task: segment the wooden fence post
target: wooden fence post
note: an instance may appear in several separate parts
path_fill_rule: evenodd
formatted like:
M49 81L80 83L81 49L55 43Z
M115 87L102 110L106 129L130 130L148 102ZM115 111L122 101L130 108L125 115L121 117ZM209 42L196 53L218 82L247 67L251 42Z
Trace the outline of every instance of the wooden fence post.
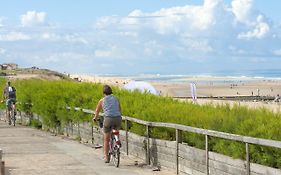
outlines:
M176 155L175 153L176 157L176 174L179 174L179 143L183 142L182 141L182 134L181 130L177 129L176 130Z
M206 174L209 175L209 152L208 141L208 137L210 136L206 135L205 136L205 144L206 158L206 172L207 170Z
M147 165L150 165L150 140L149 142L150 136L150 129L148 123L146 126L147 141L147 150L146 157L147 157L146 161Z
M128 121L129 120L125 119L125 134L126 148L126 155L128 155L128 149L129 151L128 146Z
M2 161L2 155L3 151L4 150L0 149L0 175L5 175L5 163L6 162Z
M94 144L94 127L92 122L91 127L91 143Z
M246 153L246 171L247 175L250 175L250 161L249 148L249 144L247 143L245 143Z

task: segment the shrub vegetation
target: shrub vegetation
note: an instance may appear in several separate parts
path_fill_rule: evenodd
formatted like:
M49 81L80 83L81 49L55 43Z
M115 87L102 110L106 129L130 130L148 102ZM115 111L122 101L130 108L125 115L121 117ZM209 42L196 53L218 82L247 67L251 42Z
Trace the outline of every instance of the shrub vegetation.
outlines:
M185 102L176 101L171 98L155 96L147 93L143 94L139 92L130 92L113 86L113 92L120 100L122 108L122 115L133 117L148 121L174 123L236 134L281 141L281 117L279 113L273 113L265 109L251 109L241 106L218 105L208 104L200 106ZM98 101L102 96L102 84L80 83L64 80L56 81L52 81L32 79L33 80L18 80L12 82L17 90L17 98L20 103L17 107L26 112L32 112L42 116L43 125L50 128L54 128L63 125L68 122L87 122L91 121L91 116L83 113L72 110L68 111L64 108L67 106L85 108L94 110ZM251 145L251 161L277 168L281 168L281 150L267 147L257 146ZM210 138L210 150L237 158L245 159L245 145L243 144L216 138ZM190 133L184 133L183 137L184 141L193 146L204 148L204 136ZM153 128L152 133L154 137L171 140L175 140L175 131L171 129L159 128ZM146 132L144 127L135 123L131 123L131 131L142 135ZM0 88L4 86L6 80L0 79ZM34 126L39 126L35 122Z

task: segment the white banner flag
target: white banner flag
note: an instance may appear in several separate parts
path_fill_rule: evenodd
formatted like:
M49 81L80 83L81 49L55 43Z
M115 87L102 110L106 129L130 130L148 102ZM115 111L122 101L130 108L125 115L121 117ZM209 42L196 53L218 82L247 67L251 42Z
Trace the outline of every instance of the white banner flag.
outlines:
M191 93L192 99L195 104L197 101L197 94L196 89L196 85L193 81L193 83L190 83Z

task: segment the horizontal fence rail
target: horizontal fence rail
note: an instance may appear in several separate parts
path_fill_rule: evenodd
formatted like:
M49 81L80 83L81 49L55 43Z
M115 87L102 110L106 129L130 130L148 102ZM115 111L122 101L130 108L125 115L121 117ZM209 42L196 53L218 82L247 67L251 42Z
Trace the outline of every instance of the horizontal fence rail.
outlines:
M150 132L150 127L162 127L166 128L175 129L176 135L176 152L175 150L176 155L175 159L176 165L176 174L179 174L179 144L181 141L180 134L182 131L205 135L205 139L206 165L206 174L208 175L210 173L209 164L209 141L210 137L214 137L228 140L241 142L245 144L246 160L246 175L250 175L251 172L250 167L250 151L249 144L264 146L277 148L281 149L281 141L277 141L273 140L257 138L227 133L211 130L199 128L183 125L170 123L156 122L151 122L138 119L126 116L122 116L122 120L126 121L125 122L126 140L126 153L128 156L128 121L138 123L146 126L146 142L147 140L146 160L147 164L150 164L150 150L149 146ZM69 110L72 109L86 113L91 114L96 113L92 110L79 108L80 107L65 107Z
M271 147L280 148L281 150L281 141L277 141L265 139L251 137L247 136L243 136L234 134L227 133L211 130L193 127L188 126L184 125L168 123L158 122L150 122L130 117L126 116L122 116L122 120L126 120L144 125L154 127L160 127L176 129L183 131L185 131L199 134L206 135L219 138L236 141L248 143L263 146L267 146ZM79 111L90 114L96 113L92 110L79 108L80 107L75 107L74 110ZM71 109L71 107L67 107L67 109Z

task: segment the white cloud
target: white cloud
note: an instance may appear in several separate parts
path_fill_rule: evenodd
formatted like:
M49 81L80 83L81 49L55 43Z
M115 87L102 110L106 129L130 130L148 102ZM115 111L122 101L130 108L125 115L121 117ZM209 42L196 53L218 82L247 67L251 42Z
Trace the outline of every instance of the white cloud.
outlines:
M231 4L232 4L232 12L233 12L235 16L237 21L240 22L244 23L248 23L252 14L253 2L252 0L233 0Z
M280 49L276 49L278 50L273 51L273 54L277 56L281 56L281 47Z
M203 58L214 57L220 57L224 55L235 57L248 56L252 56L256 54L261 55L264 53L256 52L262 50L266 53L266 49L261 49L267 46L257 45L258 46L249 52L248 47L244 42L253 42L260 39L269 39L269 33L273 30L273 26L262 13L254 8L254 0L233 0L231 5L227 5L223 0L204 0L203 5L190 5L167 8L148 13L140 10L134 10L126 16L111 16L103 17L97 20L97 26L101 27L103 31L110 33L118 33L120 36L114 39L117 41L111 40L112 43L122 40L123 46L129 48L125 54L130 50L135 53L134 58L139 57L161 62L161 57L179 58L183 60L193 60L199 58ZM112 57L112 50L97 50L96 55L102 57ZM126 40L126 33L133 33L136 37L129 41ZM229 44L233 46L229 48ZM239 46L237 49L235 46Z
M111 50L96 50L95 52L95 56L98 57L111 57L113 54Z
M46 23L46 18L47 14L44 12L28 11L28 12L20 17L22 26L25 27L36 26L41 25L45 25Z
M70 35L66 35L64 39L66 39L64 40L71 43L75 43L88 44L88 41L84 38L76 34L72 34Z
M157 12L151 14L154 16L164 16L161 18L156 18L155 22L156 26L156 29L162 33L166 33L170 32L179 33L184 31L201 30L206 30L210 27L216 23L214 16L215 14L215 9L219 6L220 0L205 0L203 6L192 6L176 7L167 9L163 9Z
M72 52L62 52L60 53L51 53L45 60L46 62L51 63L65 63L65 64L69 62L75 62L77 64L82 62L91 58L90 55L80 53Z
M40 35L40 39L48 41L57 42L61 41L63 42L72 43L85 44L89 44L88 40L87 39L83 37L78 34L73 33L69 34L58 35L58 34L51 32L45 32Z
M137 32L119 32L118 35L126 37L134 37L135 38L139 36Z
M2 48L0 48L0 55L2 55L6 53L6 50Z
M243 32L238 35L238 38L243 39L249 39L254 38L261 39L265 37L268 33L270 30L270 25L265 22L264 22L262 14L261 16L260 14L257 18L257 20L256 25L254 30L250 31L245 33Z
M209 63L217 67L221 66L219 61L225 61L226 65L233 60L240 60L245 58L245 62L250 62L250 57L255 57L259 58L270 53L269 57L273 55L281 56L281 49L277 49L276 46L281 40L280 26L276 25L262 13L254 9L254 0L233 0L230 6L223 0L204 0L202 5L189 5L160 9L153 12L147 12L139 10L134 10L124 16L107 16L97 19L96 26L93 30L81 27L75 28L65 28L58 25L55 28L49 25L44 27L31 27L46 24L46 13L31 11L21 16L22 27L9 28L3 27L0 32L0 41L13 41L26 40L15 44L12 42L5 42L5 47L12 55L15 60L20 58L29 64L37 63L41 66L47 65L51 65L56 68L70 68L77 65L77 63L84 63L83 69L88 66L92 71L94 66L96 71L108 71L100 67L120 66L120 71L134 72L136 67L143 70L153 68L159 68L173 64L185 67L181 70L187 70L188 65L194 65L198 63ZM37 55L32 61L28 60ZM15 31L9 33L4 31ZM0 49L0 52L7 52Z
M5 18L4 17L0 17L0 28L3 27L4 27L3 22Z
M23 33L19 32L11 32L9 33L4 35L0 35L0 41L13 41L26 40L30 40L31 38L31 37Z
M146 43L144 43L144 54L147 56L159 56L163 55L163 53L164 47L159 43L155 40L151 40L153 41L149 41Z
M231 44L228 48L231 52L231 54L241 54L242 55L247 53L245 50L238 48L232 45Z
M61 37L54 33L46 32L45 32L41 34L41 38L44 40L54 41L58 41Z
M185 41L185 45L186 45L188 50L191 52L192 52L209 53L213 51L213 49L211 45L210 45L208 40L201 40L189 39Z
M129 56L130 54L129 46L126 44L128 44L127 42L124 46L120 44L118 45L102 45L101 43L99 47L95 49L94 56L98 58L102 58L107 59L105 58L119 60L124 60L133 56ZM135 52L135 47L134 50Z
M225 11L227 10L223 4L223 0L205 0L203 5L201 6L187 5L182 7L178 7L164 8L158 11L150 13L145 13L139 10L135 10L130 13L125 17L112 16L102 17L97 20L96 26L100 28L112 27L116 27L119 29L123 27L129 29L146 29L144 28L152 29L162 34L175 33L180 33L188 31L190 32L200 30L202 31L207 30L212 26L218 24L219 20L217 22L216 16L218 12Z
M106 17L101 17L97 19L97 21L95 25L97 28L102 29L110 26L114 24L117 24L119 21L118 17L110 16L104 16Z

